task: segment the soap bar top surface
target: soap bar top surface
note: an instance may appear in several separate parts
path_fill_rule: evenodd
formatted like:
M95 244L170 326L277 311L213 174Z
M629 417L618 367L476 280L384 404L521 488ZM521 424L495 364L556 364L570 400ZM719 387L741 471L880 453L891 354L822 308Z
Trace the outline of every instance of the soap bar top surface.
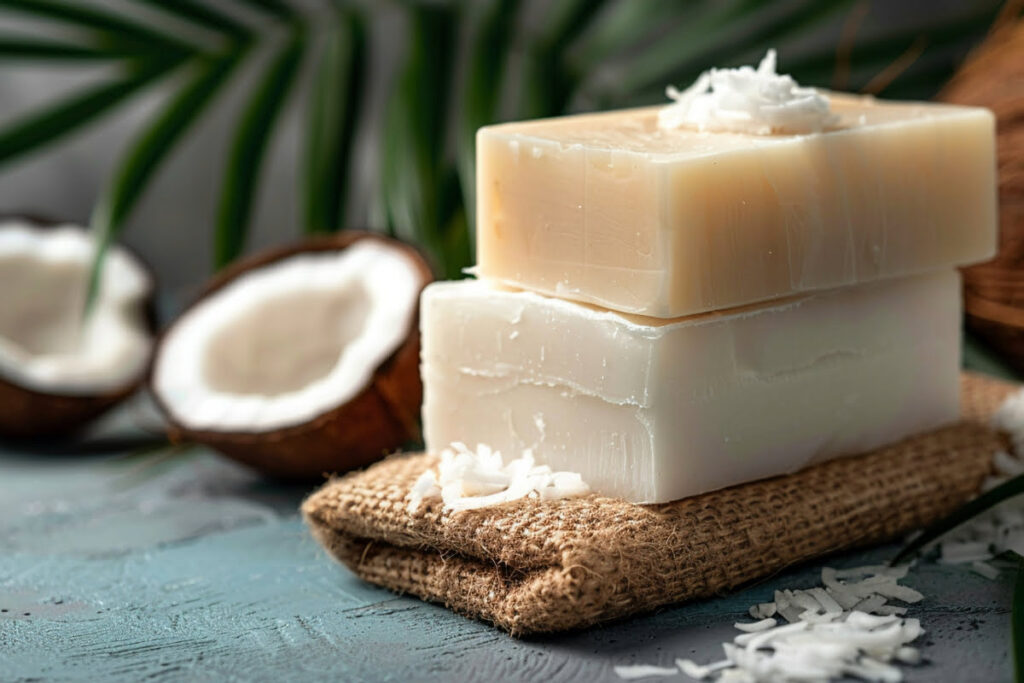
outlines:
M950 270L803 295L788 300L666 322L620 314L537 294L494 287L481 280L431 284L422 295L421 312L424 435L428 450L439 452L454 442L487 444L510 459L531 448L539 463L581 474L594 491L638 502L665 502L760 478L792 472L812 462L865 451L958 418L960 313L958 273Z
M517 286L622 311L667 318L747 304L812 291L990 259L996 248L996 205L994 120L989 110L928 103L894 103L832 93L830 103L840 122L833 130L807 135L756 135L658 128L658 107L504 124L482 128L477 136L478 260L481 275Z

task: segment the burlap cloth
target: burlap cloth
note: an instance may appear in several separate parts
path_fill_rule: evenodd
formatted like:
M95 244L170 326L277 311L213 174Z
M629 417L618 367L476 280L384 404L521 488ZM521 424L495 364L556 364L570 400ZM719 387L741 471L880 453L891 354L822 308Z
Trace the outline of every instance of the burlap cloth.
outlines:
M435 458L421 454L392 457L367 469L329 482L302 504L302 511L316 539L336 558L366 581L442 604L460 613L490 622L516 635L577 629L682 601L720 594L795 564L832 552L891 539L946 515L974 495L991 468L992 454L1003 444L1000 436L986 427L987 418L1016 386L975 375L963 376L963 422L867 454L831 461L793 474L726 489L664 505L644 506L595 495L579 499L543 502L529 499L474 511L443 513L440 502L424 503L415 514L408 513L406 497L413 483Z

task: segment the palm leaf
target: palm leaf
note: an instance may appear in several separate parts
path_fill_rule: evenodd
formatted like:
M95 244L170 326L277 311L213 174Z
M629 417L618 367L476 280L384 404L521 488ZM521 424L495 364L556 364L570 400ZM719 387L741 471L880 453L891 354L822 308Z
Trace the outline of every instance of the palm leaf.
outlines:
M51 144L77 130L102 114L110 110L141 89L146 87L175 67L182 61L180 55L167 59L142 61L133 63L125 75L111 82L92 87L81 93L75 94L40 111L32 113L12 123L0 132L0 167L20 156Z
M328 35L312 89L303 181L300 188L305 198L304 213L305 228L308 233L331 232L341 228L345 216L348 182L349 160L353 145L356 120L363 88L363 61L365 53L365 30L362 17L350 12L339 12Z
M607 106L607 102L626 99L632 94L650 87L653 82L661 90L669 82L664 80L666 72L671 72L684 63L691 63L700 52L713 46L721 40L720 34L737 20L745 16L758 13L765 4L759 0L722 0L714 2L693 3L686 7L690 15L677 18L676 25L617 67L614 73L613 84L605 89L595 87L595 97ZM604 59L608 59L616 50L615 46L605 47ZM596 72L594 63L586 63L578 66L584 70ZM589 86L585 80L580 87L584 90ZM620 34L620 41L626 42Z
M159 52L166 55L169 50L180 52L191 52L196 48L188 43L139 23L75 0L71 2L63 2L59 0L0 0L0 9L20 11L38 17L50 19L70 24L78 28L90 29L104 34L107 39L116 44L130 43L149 47L153 52Z
M903 563L940 537L1004 501L1024 493L1024 474L1013 478L973 499L951 514L926 528L922 533L904 547L891 562L892 566Z
M297 23L292 29L290 37L273 59L247 104L236 127L229 157L219 206L215 239L215 265L219 268L229 263L241 253L250 221L255 193L262 161L273 126L292 86L301 61L305 42L305 31Z
M382 163L383 179L381 191L390 230L405 240L417 241L426 248L436 267L446 262L443 233L449 217L441 215L440 193L444 164L443 154L454 46L454 9L450 7L417 4L410 7L409 47L396 85L388 104L383 135Z
M637 56L621 65L616 78L606 92L601 93L601 100L619 101L641 93L661 92L667 84L687 84L709 65L728 66L750 55L756 55L790 36L798 34L809 26L815 26L851 4L852 0L839 0L825 3L814 0L801 0L780 11L757 0L732 0L707 4L699 15L651 45Z
M0 59L7 61L22 60L68 60L73 61L108 60L141 56L137 49L122 45L99 45L87 46L63 43L45 39L8 35L0 35Z
M251 31L245 26L233 18L210 7L207 2L199 2L195 0L173 0L169 2L165 0L135 0L154 6L165 13L172 14L184 20L216 32L220 32L238 39L245 38L251 35Z
M681 3L676 0L634 0L629 2L619 2L612 5L607 12L593 22L593 26L571 47L566 56L571 69L578 74L589 73L622 52L633 49L653 35L664 33L679 22L686 14L693 11L694 3Z
M93 262L87 299L87 307L91 306L97 292L103 258L110 244L121 231L130 212L144 192L149 181L163 160L171 151L182 135L200 115L240 61L243 53L234 52L219 58L202 58L197 65L196 75L176 95L129 149L100 198L94 210L91 223L98 243L97 252Z
M518 8L519 0L494 0L483 5L483 11L478 14L471 31L471 39L465 61L467 67L458 110L457 133L457 163L469 226L469 238L472 238L475 212L475 135L478 128L496 121L501 93L499 85L505 69L513 34L508 28Z
M286 3L279 0L238 0L238 1L251 7L256 10L273 16L282 19L290 19L294 18L295 14L291 7Z
M563 112L578 83L579 75L569 70L566 61L561 58L574 39L583 33L604 6L605 0L559 0L548 4L541 33L529 42L524 57L520 118L534 118L554 115Z

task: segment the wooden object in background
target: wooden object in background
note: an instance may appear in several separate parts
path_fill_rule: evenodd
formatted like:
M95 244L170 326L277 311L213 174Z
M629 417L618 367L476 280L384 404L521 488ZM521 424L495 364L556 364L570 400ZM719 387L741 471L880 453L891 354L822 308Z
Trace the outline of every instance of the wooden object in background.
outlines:
M1024 372L1024 20L1017 20L998 27L943 90L938 98L951 103L986 106L996 115L999 174L1000 238L998 255L991 261L964 269L965 306L967 326L1003 356L1019 372Z

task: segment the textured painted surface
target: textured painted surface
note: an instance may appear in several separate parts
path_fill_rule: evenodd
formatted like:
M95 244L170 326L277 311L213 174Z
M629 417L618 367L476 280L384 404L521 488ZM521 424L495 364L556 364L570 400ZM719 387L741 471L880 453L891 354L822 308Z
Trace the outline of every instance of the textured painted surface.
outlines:
M653 615L576 634L522 642L437 607L366 585L326 558L306 533L295 511L305 491L266 483L209 453L197 452L161 462L127 459L114 453L30 452L0 448L0 681L55 680L276 680L406 681L499 680L617 681L614 664L643 663L670 665L676 655L707 661L721 657L720 642L735 635L731 625L754 602L767 600L774 588L816 585L818 567L801 567L733 596L669 609ZM1009 618L1013 573L1007 567L994 582L959 568L924 563L906 581L926 594L926 601L910 609L928 631L921 641L929 665L905 669L909 681L1000 681L1010 679ZM886 559L895 551L890 547L832 558L830 565L849 566Z

